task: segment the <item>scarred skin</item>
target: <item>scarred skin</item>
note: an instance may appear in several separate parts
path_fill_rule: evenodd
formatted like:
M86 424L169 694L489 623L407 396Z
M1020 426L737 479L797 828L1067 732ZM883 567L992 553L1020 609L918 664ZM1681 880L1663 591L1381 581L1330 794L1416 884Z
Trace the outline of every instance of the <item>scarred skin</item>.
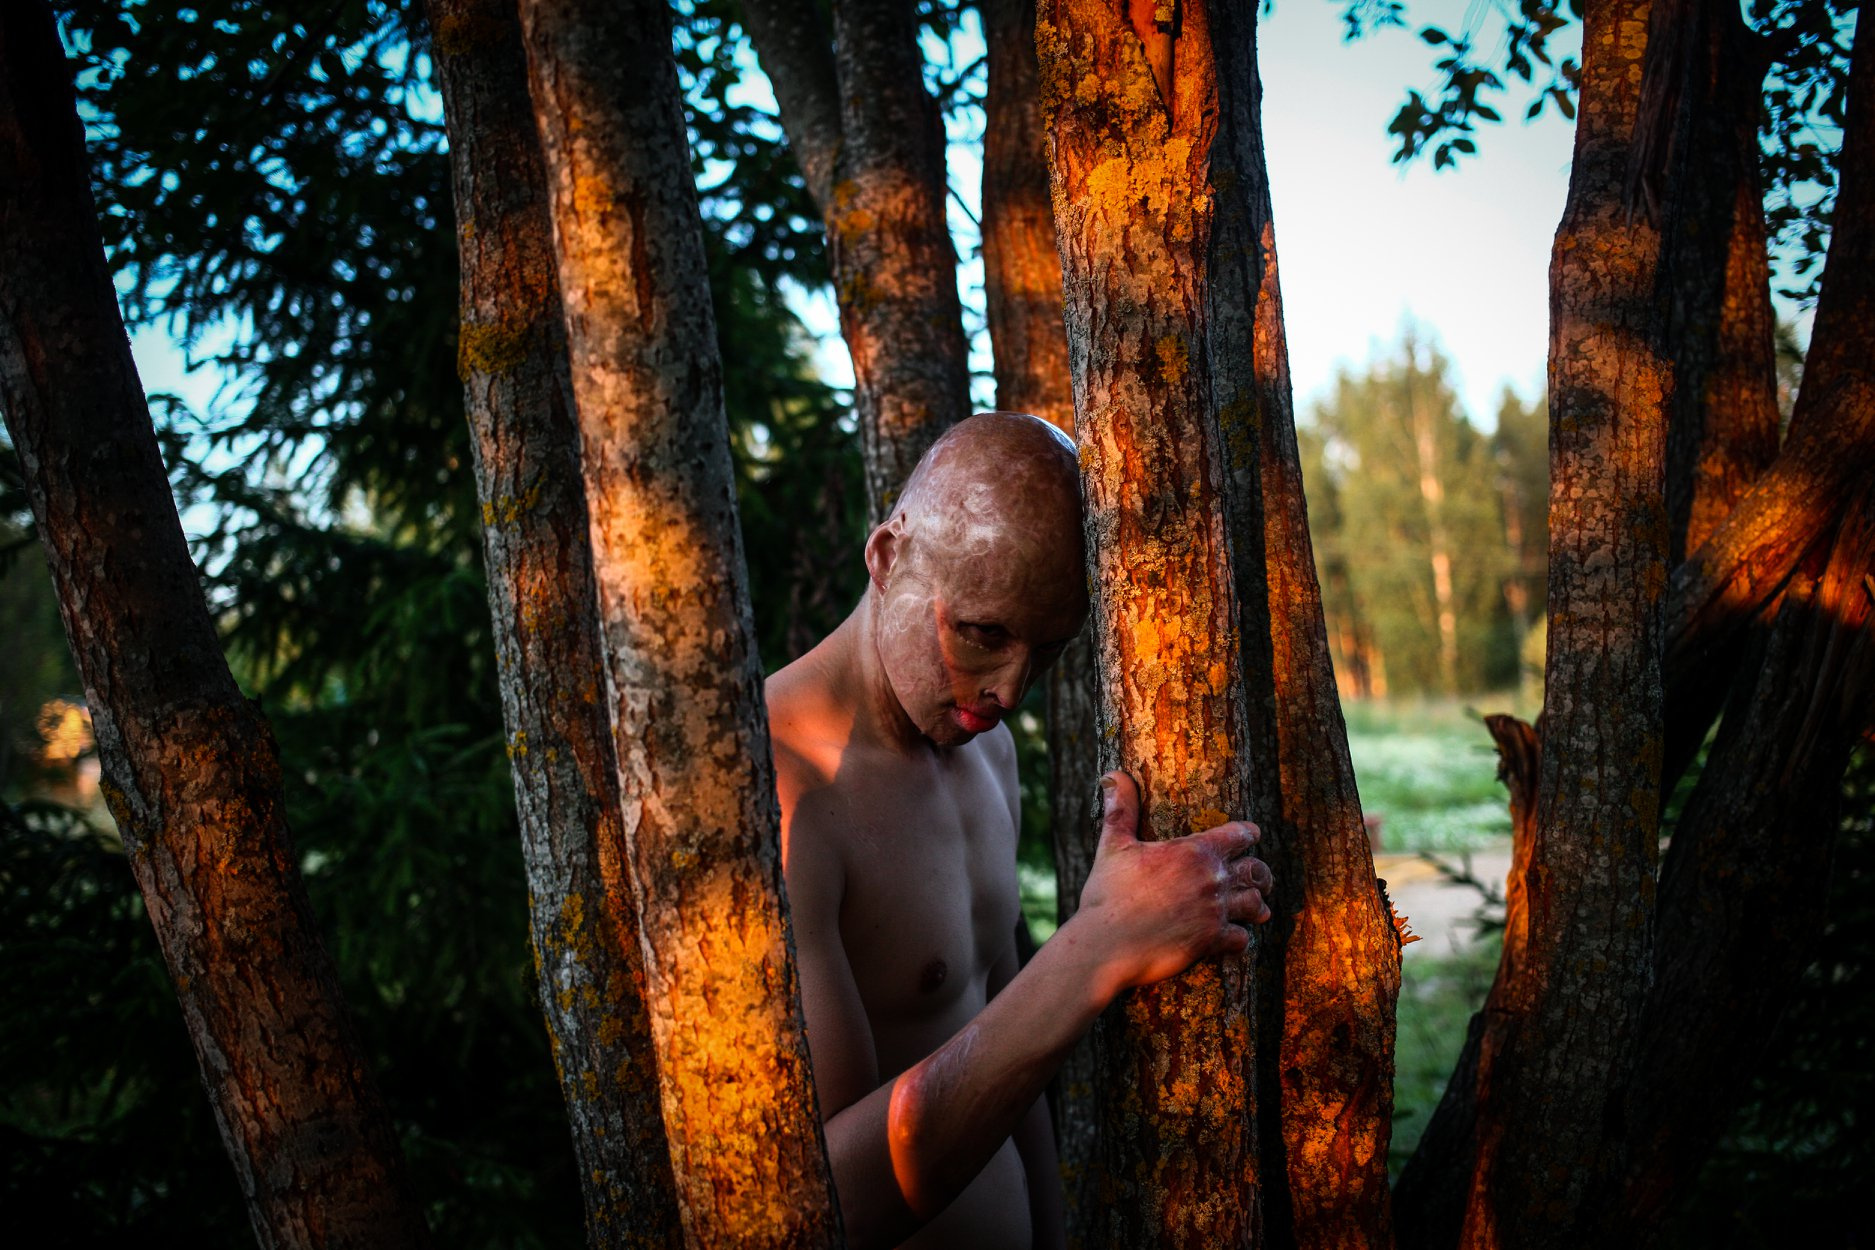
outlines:
M1102 777L1103 827L1096 859L1077 914L1020 969L1016 955L1018 798L1013 737L1001 724L1086 618L1078 473L1071 445L1039 418L996 412L956 425L919 463L893 514L866 543L869 586L855 611L819 646L769 679L767 693L781 805L784 861L815 1080L847 1236L852 1246L967 1247L980 1250L1063 1244L1054 1144L1040 1094L1071 1046L1120 992L1174 975L1198 960L1245 949L1248 924L1268 920L1269 870L1250 853L1260 833L1242 820L1169 842L1138 842L1138 791L1123 772Z

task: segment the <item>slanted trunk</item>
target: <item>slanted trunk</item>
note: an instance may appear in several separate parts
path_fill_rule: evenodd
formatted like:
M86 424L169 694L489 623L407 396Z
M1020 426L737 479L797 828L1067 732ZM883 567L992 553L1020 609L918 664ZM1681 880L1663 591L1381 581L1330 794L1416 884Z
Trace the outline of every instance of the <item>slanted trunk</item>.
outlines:
M1662 873L1654 988L1640 1034L1626 1115L1627 1171L1601 1205L1610 1217L1596 1244L1621 1245L1644 1240L1693 1178L1725 1124L1730 1104L1709 1094L1761 1055L1818 928L1844 771L1855 740L1875 726L1875 495L1865 482L1826 523L1827 539L1805 555L1761 623L1746 628L1747 656L1704 770L1676 827ZM1875 335L1871 242L1875 240L1875 56L1858 54L1853 69L1833 235L1813 337L1813 353L1824 369L1820 383L1870 397L1871 368L1865 347Z
M783 125L823 217L842 330L854 364L855 391L872 520L883 520L917 460L944 430L969 414L967 349L956 282L956 257L946 221L945 143L938 105L924 86L915 7L907 0L839 0L832 7L833 29L831 52L816 0L744 0L744 20L775 91Z
M572 414L560 293L555 277L545 176L528 88L526 55L516 8L503 0L429 0L432 46L448 124L462 278L459 359L483 513L484 549L510 759L529 885L531 924L543 1011L568 1109L591 1247L677 1247L682 1240L676 1191L663 1129L650 1021L642 997L643 969L609 724L600 694L603 676L577 429Z
M1034 0L991 0L983 6L987 57L982 215L986 310L991 339L998 409L1036 414L1073 436L1074 422L1058 248L1056 242L1037 80ZM1066 648L1047 678L1048 744L1059 922L1072 916L1093 859L1097 832L1095 813L1097 691L1092 632L1084 629ZM1099 1198L1088 1187L1095 1173L1096 1130L1091 1042L1083 1038L1058 1073L1053 1108L1071 1244L1080 1245Z
M1390 1134L1394 1010L1399 984L1399 940L1375 879L1332 668L1310 536L1294 418L1261 117L1253 3L1218 4L1210 14L1218 64L1219 135L1209 163L1218 202L1207 278L1211 393L1226 451L1229 511L1248 716L1252 815L1264 829L1262 851L1276 875L1275 919L1263 935L1258 972L1259 1086L1264 1220L1268 1244L1308 1247L1379 1247L1392 1241L1386 1153Z
M1509 934L1465 1079L1449 1088L1397 1193L1403 1243L1431 1246L1578 1246L1593 1178L1607 1163L1629 1051L1648 979L1661 763L1661 665L1667 538L1663 493L1666 421L1673 390L1671 366L1662 345L1658 232L1624 195L1648 27L1647 0L1604 0L1586 8L1580 114L1571 185L1552 265L1550 625L1538 808L1527 857L1513 883L1527 920Z
M263 1247L408 1247L428 1244L423 1219L406 1186L393 1127L372 1081L299 879L283 808L279 754L267 724L229 673L179 521L102 252L71 81L50 10L36 2L0 7L0 400L56 586L68 640L86 689L104 773L102 785L165 959L210 1100L258 1241Z
M810 1075L781 878L778 809L748 601L703 244L665 7L650 0L523 3L533 103L544 155L587 502L603 652L604 689L615 751L630 883L637 906L665 1127L688 1245L800 1247L837 1245L840 1228Z
M1223 494L1226 470L1205 367L1206 275L1213 200L1210 172L1218 93L1206 5L1182 5L1176 25L1155 23L1152 6L1133 6L1138 25L1098 0L1048 0L1037 33L1086 501L1096 645L1101 681L1101 764L1128 769L1140 783L1145 805L1143 836L1178 837L1246 810L1245 712ZM1086 1231L1092 1244L1120 1246L1247 1246L1259 1225L1249 957L1203 962L1177 979L1128 994L1102 1018L1095 1035L1102 1131L1101 1226Z

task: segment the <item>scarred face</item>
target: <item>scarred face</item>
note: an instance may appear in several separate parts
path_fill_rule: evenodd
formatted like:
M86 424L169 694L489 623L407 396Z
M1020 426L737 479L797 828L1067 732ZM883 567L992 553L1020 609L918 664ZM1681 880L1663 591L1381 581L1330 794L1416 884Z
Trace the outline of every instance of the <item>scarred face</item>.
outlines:
M940 449L934 477L914 502L873 533L866 552L874 599L873 633L881 663L903 714L917 731L940 746L959 745L989 730L1007 716L1081 628L1087 612L1077 495L1063 492L1058 464L1042 474L1008 461L988 466L944 465Z

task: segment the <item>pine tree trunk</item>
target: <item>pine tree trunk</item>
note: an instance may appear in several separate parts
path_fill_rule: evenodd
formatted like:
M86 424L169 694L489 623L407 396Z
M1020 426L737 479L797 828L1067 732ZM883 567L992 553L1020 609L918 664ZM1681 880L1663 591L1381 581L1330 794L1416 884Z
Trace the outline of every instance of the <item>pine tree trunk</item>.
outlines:
M1073 437L1074 418L1061 283L1037 80L1034 0L988 0L983 9L987 52L982 220L986 312L991 338L998 409L1038 414ZM1047 677L1048 748L1059 922L1065 923L1075 910L1094 855L1097 709L1093 637L1086 629L1069 644ZM1098 1197L1091 1191L1097 1144L1091 1040L1082 1039L1058 1071L1053 1108L1071 1245L1083 1244L1085 1222L1093 1218Z
M883 521L910 471L938 435L970 412L967 351L956 284L956 258L946 219L945 141L938 105L924 86L915 9L909 0L835 0L831 54L816 0L744 0L744 21L774 89L787 135L822 213L842 330L854 364L855 391L872 520Z
M651 0L615 3L530 0L522 5L535 113L544 154L588 509L605 675L631 885L640 918L646 982L666 1131L688 1245L832 1247L841 1236L808 1063L780 869L778 808L747 594L702 237L665 8Z
M1145 5L1137 27L1098 0L1049 0L1037 31L1088 518L1096 645L1101 682L1101 764L1126 768L1139 781L1145 802L1142 835L1178 837L1247 810L1245 717L1224 502L1225 467L1205 369L1205 280L1213 201L1209 172L1218 98L1205 5L1182 5L1176 29L1160 29ZM1179 978L1129 994L1103 1017L1094 1034L1101 1105L1103 1227L1088 1230L1089 1244L1134 1247L1251 1245L1259 1224L1249 957L1203 962Z
M682 1240L677 1197L662 1122L635 902L631 896L614 751L600 690L603 680L590 547L543 168L528 87L526 54L516 7L506 0L428 0L433 52L449 130L462 280L459 365L472 432L498 669L529 889L532 934L544 1013L571 1125L591 1247L677 1247Z
M1210 160L1217 205L1207 284L1212 394L1227 453L1232 544L1248 711L1252 815L1265 831L1261 849L1276 875L1275 920L1262 937L1258 975L1259 1066L1264 1223L1269 1246L1367 1248L1391 1244L1387 1164L1392 1098L1394 1011L1400 976L1398 936L1376 883L1328 648L1296 440L1269 187L1262 137L1254 3L1216 4L1210 16L1217 50L1220 132Z
M1586 7L1581 101L1571 186L1552 264L1550 628L1538 808L1526 862L1514 882L1527 923L1506 935L1502 964L1484 1009L1472 1072L1451 1085L1396 1193L1403 1242L1414 1246L1577 1246L1593 1178L1617 1143L1609 1140L1651 963L1650 938L1661 768L1663 616L1667 530L1663 500L1666 421L1674 387L1657 296L1660 236L1625 193L1647 30L1647 0L1603 0Z
M71 81L51 12L37 2L0 7L0 401L54 578L68 639L86 689L104 773L103 789L162 949L214 1113L260 1244L266 1247L408 1247L428 1244L424 1220L405 1183L393 1126L377 1093L303 891L285 821L278 750L265 720L239 690L225 662L180 524L104 261Z

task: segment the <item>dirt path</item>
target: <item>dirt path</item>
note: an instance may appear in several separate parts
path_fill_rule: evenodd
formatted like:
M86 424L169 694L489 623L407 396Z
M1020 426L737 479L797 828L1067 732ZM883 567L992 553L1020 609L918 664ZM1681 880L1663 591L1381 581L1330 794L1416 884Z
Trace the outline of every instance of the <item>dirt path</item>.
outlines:
M1454 883L1432 863L1415 854L1381 853L1375 856L1376 874L1385 881L1397 912L1407 918L1411 930L1423 940L1408 947L1408 957L1437 957L1452 955L1476 938L1475 916L1485 899L1474 886ZM1470 854L1470 873L1501 896L1510 864L1510 846L1507 841ZM1455 870L1463 869L1463 859L1457 854L1441 853L1436 857Z

